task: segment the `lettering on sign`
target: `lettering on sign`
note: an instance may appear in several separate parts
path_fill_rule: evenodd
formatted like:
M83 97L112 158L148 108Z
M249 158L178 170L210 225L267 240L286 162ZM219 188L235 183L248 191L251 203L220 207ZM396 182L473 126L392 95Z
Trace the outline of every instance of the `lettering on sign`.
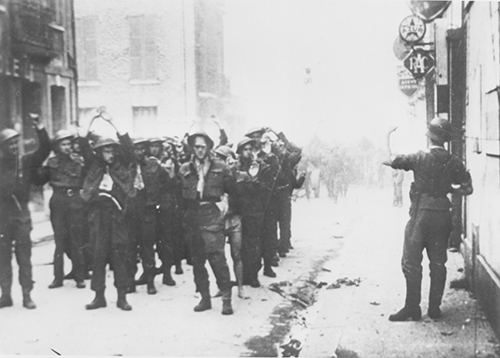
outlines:
M415 49L404 59L404 66L408 69L415 79L419 79L425 77L430 71L434 69L435 62L433 57L430 51L426 51L421 49Z
M411 44L416 43L420 41L424 38L426 31L426 26L423 20L417 16L412 15L403 19L399 27L399 32L402 39L406 42Z

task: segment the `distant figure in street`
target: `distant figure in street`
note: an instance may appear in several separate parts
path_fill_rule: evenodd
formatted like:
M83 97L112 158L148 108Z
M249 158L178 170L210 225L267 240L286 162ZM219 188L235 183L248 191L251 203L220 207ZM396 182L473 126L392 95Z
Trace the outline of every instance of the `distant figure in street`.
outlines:
M23 306L28 309L33 309L37 307L29 295L33 288L31 253L32 244L30 234L32 228L31 217L28 205L30 190L30 186L33 182L33 176L48 156L50 152L50 141L47 133L37 115L30 115L31 119L38 135L39 147L35 152L19 157L19 146L20 134L12 129L3 129L0 133L0 286L2 293L0 300L0 308L12 306L13 302L11 295L12 278L12 254L14 250L19 268L19 281L22 288L23 298Z
M395 169L412 170L415 178L410 191L411 206L410 211L410 219L406 226L402 262L402 268L406 281L406 298L404 307L396 313L389 316L389 321L405 321L409 319L416 321L421 319L420 301L421 297L422 263L422 252L425 247L430 263L430 290L429 295L428 316L434 320L442 316L440 307L446 279L447 244L451 229L451 221L450 202L446 195L451 192L457 192L467 196L473 192L470 174L460 159L451 155L444 147L444 143L450 141L452 132L450 122L440 118L435 118L429 123L427 135L431 144L428 151L420 151L414 154L397 156L392 160L383 163Z

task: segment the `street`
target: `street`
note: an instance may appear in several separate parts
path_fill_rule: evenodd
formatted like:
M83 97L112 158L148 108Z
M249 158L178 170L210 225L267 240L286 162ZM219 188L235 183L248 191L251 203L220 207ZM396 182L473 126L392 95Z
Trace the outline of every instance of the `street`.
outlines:
M13 286L14 308L0 310L0 354L44 355L61 354L96 355L215 356L278 356L282 353L281 344L297 338L302 346L301 356L376 357L474 357L474 347L481 357L494 357L495 341L493 333L475 303L465 291L446 290L443 307L444 319L437 324L425 317L421 322L390 323L386 316L401 307L404 295L404 282L399 265L403 229L407 215L407 208L391 208L390 190L356 188L337 204L325 198L307 200L303 197L294 202L292 224L292 241L295 248L276 270L278 277L274 279L260 276L262 288L247 288L250 300L239 299L233 291L235 315L222 317L220 299L214 299L212 310L196 314L192 309L198 299L194 292L192 270L184 264L184 275L175 275L177 287L162 286L157 276L158 295L146 295L145 286L140 286L137 293L127 295L134 311L124 312L115 307L116 297L112 276L108 272L106 294L109 307L87 312L83 306L91 300L93 295L89 288L78 290L73 281L66 281L63 288L51 290L47 288L52 278L52 242L43 243L33 248L34 273L36 282L33 297L39 308L32 312L21 307L21 293L17 284ZM449 279L456 278L461 264L459 253L450 254ZM424 279L423 298L424 310L428 281ZM341 278L348 278L339 287L330 285ZM211 276L212 294L216 292L214 280ZM350 287L349 280L356 283Z

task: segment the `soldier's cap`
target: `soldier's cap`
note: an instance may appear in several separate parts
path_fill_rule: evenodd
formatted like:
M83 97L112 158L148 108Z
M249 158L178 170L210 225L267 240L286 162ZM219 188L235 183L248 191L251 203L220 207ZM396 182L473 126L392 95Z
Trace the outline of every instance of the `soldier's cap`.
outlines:
M225 159L229 157L230 156L234 158L235 158L234 152L233 151L229 146L223 145L218 147L213 151L216 153L216 154L221 156Z
M9 128L6 128L0 131L0 145L1 145L15 138L18 138L20 135L20 133L13 129Z
M258 139L263 136L263 135L266 131L265 127L258 127L260 128L255 128L246 133L245 136L249 137L250 138Z
M109 146L119 146L119 144L115 139L111 138L104 138L100 137L102 138L97 139L93 147L94 150L103 148Z
M75 137L74 133L71 131L66 129L62 129L57 131L54 137L53 142L56 143L63 140L68 139L73 140Z
M151 142L146 138L134 138L132 141L134 145L144 144L148 144Z
M165 141L163 138L159 137L154 137L149 139L149 144L162 143Z
M201 137L205 139L207 143L208 148L206 149L210 150L213 148L214 144L213 140L210 137L207 133L200 131L199 132L195 132L189 135L187 139L187 142L188 144L191 148L194 147L194 142L197 137Z
M255 146L257 142L257 140L253 138L245 138L238 143L236 152L240 155L242 151L245 146L249 144L253 146Z
M438 141L447 142L451 140L452 134L452 129L451 124L448 120L438 117L434 117L436 118L432 119L428 126L428 129L426 135L431 139Z

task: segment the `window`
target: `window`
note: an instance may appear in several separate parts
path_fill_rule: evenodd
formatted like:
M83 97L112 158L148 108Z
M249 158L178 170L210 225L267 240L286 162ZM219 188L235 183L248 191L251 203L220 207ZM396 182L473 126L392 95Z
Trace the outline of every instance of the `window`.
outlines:
M140 80L157 80L157 48L155 38L155 16L134 16L129 18L130 36L130 49L129 53L130 57L130 75L131 79Z
M133 132L135 136L148 136L153 135L156 129L157 121L157 106L142 106L140 107L132 107L133 117Z
M95 17L85 17L77 19L76 28L77 32L76 36L77 40L77 60L79 72L79 79L86 81L98 80L97 51L97 29L96 31L97 22Z

